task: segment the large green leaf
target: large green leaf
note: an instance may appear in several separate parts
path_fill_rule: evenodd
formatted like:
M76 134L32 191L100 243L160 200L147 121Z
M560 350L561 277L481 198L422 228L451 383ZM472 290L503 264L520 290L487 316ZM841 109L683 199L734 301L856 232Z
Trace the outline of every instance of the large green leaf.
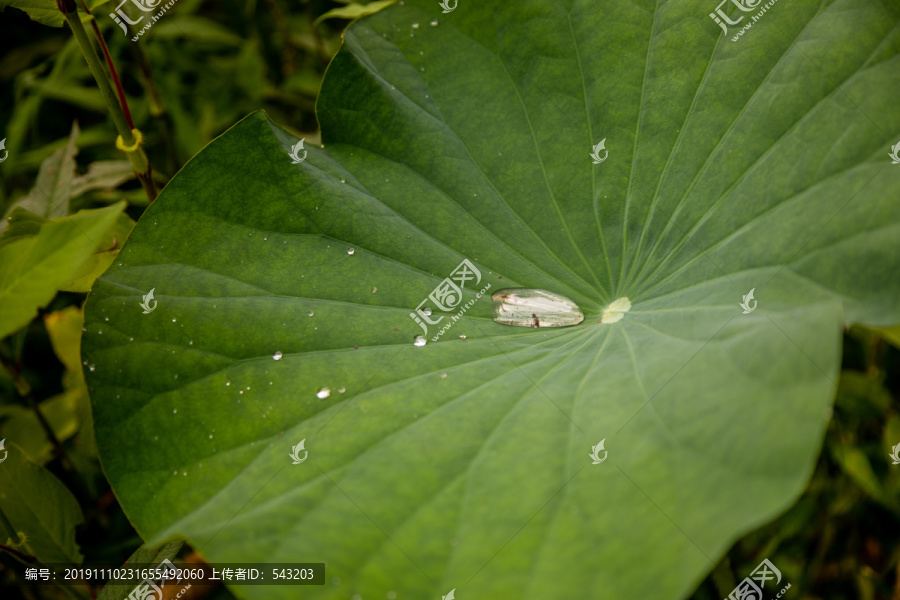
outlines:
M883 326L900 323L900 168L889 164L890 140L900 132L899 7L885 0L776 4L733 43L707 15L716 7L707 1L614 3L585 1L464 2L445 15L434 0L407 0L353 24L324 81L317 108L325 143L294 165L289 155L297 140L256 112L195 156L145 213L111 269L97 282L87 304L84 349L101 459L121 504L141 534L152 543L183 534L211 561L324 561L329 584L303 593L310 598L438 598L452 590L464 598L680 598L688 594L736 538L786 509L804 487L819 451L835 390L843 324ZM542 288L574 300L586 317L580 325L557 329L511 327L492 322L489 293L506 287ZM433 342L449 315L429 330L425 347L412 345L421 330L409 315L466 258L482 275L463 292L469 311ZM235 588L247 598L296 598L290 586ZM625 296L633 306L618 323L599 323L606 306ZM604 139L608 158L596 165L589 154ZM152 288L159 305L149 314L139 304ZM597 465L588 455L603 440L607 459ZM303 440L307 457L296 465L288 454ZM754 312L738 306L752 289Z

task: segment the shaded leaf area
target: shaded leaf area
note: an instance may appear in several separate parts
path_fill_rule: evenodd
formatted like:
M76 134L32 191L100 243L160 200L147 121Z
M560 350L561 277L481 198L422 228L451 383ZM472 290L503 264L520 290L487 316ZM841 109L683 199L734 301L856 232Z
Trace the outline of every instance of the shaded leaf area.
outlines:
M292 165L293 137L256 112L194 157L146 212L113 266L97 282L87 304L84 347L100 455L113 488L139 533L153 543L182 534L210 561L325 561L331 583L309 597L436 597L454 588L461 598L686 597L738 537L786 509L805 487L819 452L836 387L842 326L853 321L881 327L898 323L899 176L888 168L887 142L898 130L897 7L887 3L828 2L815 6L781 6L735 44L722 37L702 2L600 6L587 2L540 2L462 7L444 16L435 2L406 1L353 24L326 77L317 106L325 146ZM487 287L546 289L574 300L586 316L583 324L553 331L494 324ZM473 305L438 340L413 346L422 331L409 315L465 258L478 268L482 280L468 283L461 301ZM627 296L633 307L617 323L599 324L605 306ZM291 597L290 587L247 588L246 597ZM292 466L289 450L305 438L308 460ZM610 458L594 466L588 452L602 439ZM609 158L594 166L589 152L604 137ZM738 303L753 288L758 307L744 315ZM152 288L159 306L145 315L139 303Z
M0 472L0 483L3 491L0 495L0 515L3 519L3 537L19 542L21 550L43 563L81 564L82 557L75 540L75 527L84 521L81 510L71 492L50 472L31 461L17 445L10 444L6 446L9 453ZM6 531L10 525L14 531Z

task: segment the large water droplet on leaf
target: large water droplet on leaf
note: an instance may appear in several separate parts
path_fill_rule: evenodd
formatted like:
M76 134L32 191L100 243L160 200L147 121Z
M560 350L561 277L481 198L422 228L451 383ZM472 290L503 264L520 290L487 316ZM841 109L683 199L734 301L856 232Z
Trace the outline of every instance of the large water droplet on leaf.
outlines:
M500 289L492 295L493 303L493 317L495 322L507 325L529 327L559 327L575 325L583 321L584 317L578 306L566 297L545 290L526 288Z

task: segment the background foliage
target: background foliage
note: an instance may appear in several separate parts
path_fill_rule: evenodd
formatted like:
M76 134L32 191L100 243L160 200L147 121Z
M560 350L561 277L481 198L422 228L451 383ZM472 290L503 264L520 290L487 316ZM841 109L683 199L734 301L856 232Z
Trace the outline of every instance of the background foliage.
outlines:
M146 196L113 143L117 134L69 28L51 28L32 21L18 9L8 7L0 18L0 34L8 49L0 66L0 129L10 155L0 168L0 212L10 217L8 230L0 237L0 265L11 265L14 243L26 241L47 251L43 263L22 265L26 272L41 273L44 288L0 288L0 346L0 434L12 459L0 466L0 508L13 531L27 533L27 539L2 532L4 552L0 552L0 587L26 598L61 598L70 593L58 588L15 586L13 576L31 556L46 562L123 563L142 543L119 508L99 466L79 349L85 291L110 262L147 204ZM109 45L138 128L142 129L159 188L205 145L251 111L263 107L274 120L311 144L319 142L314 105L325 67L338 48L346 19L362 12L357 6L321 0L178 1L177 9L155 25L140 54L99 7L97 21ZM769 557L792 584L789 598L900 599L900 470L890 467L885 451L900 439L900 352L884 333L855 328L845 334L845 350L834 415L815 474L800 501L781 518L741 539L693 595L698 600L724 597L762 558ZM58 516L53 526L37 526L20 507L28 505L34 513ZM102 243L76 247L80 232L94 226ZM226 598L230 592L220 587L213 594ZM198 560L187 547L181 554Z

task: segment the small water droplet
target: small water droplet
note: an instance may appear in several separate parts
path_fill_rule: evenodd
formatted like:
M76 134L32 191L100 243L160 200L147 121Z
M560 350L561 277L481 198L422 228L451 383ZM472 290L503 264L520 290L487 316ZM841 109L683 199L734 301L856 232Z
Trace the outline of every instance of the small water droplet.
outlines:
M108 322L109 321L109 317L105 317L104 320Z
M177 321L176 320L174 317L172 320L173 323Z
M283 353L280 351L276 351L273 355L273 359L277 361L278 360L279 360L283 357Z
M373 294L377 292L377 287L373 287L371 291L372 294L373 292Z
M91 365L88 367L90 372L94 372L95 370L95 366L93 365Z
M191 339L189 342L189 345L193 345L193 341Z
M173 471L173 475L176 475L177 477L177 471Z
M182 475L185 476L188 474L185 472L183 472Z
M446 379L448 375L447 373L442 373L440 376L441 379Z
M468 337L464 334L461 334L459 337L460 339L464 340Z
M354 248L350 248L347 250L347 254L349 255L353 255L355 253L355 249Z
M176 414L177 412L177 408L173 409L173 414Z
M438 25L438 21L437 19L433 19L430 23L431 26L436 26Z
M430 316L432 313L431 309L428 307L427 307L422 310L422 314L426 316Z
M214 435L213 437L213 434L209 434L209 439L213 439Z
M264 237L264 241L267 241L268 238L266 237Z
M308 314L309 318L310 317L314 316L314 312L313 311L309 311Z
M346 182L345 178L341 177L340 180L341 183L346 183Z
M419 346L417 347L425 346L426 344L426 339L422 336L415 336L414 339L414 346Z
M412 28L415 29L419 28L419 24L418 22L414 22L412 25Z
M346 392L346 389L343 387L341 387L337 389L338 393L342 394Z
M329 397L331 394L330 388L325 387L321 388L320 388L316 394L317 398L321 399L325 399Z
M230 380L229 382L228 380L225 385L228 386L232 385L231 384Z
M243 390L239 390L239 394L241 394L241 396L244 392Z

